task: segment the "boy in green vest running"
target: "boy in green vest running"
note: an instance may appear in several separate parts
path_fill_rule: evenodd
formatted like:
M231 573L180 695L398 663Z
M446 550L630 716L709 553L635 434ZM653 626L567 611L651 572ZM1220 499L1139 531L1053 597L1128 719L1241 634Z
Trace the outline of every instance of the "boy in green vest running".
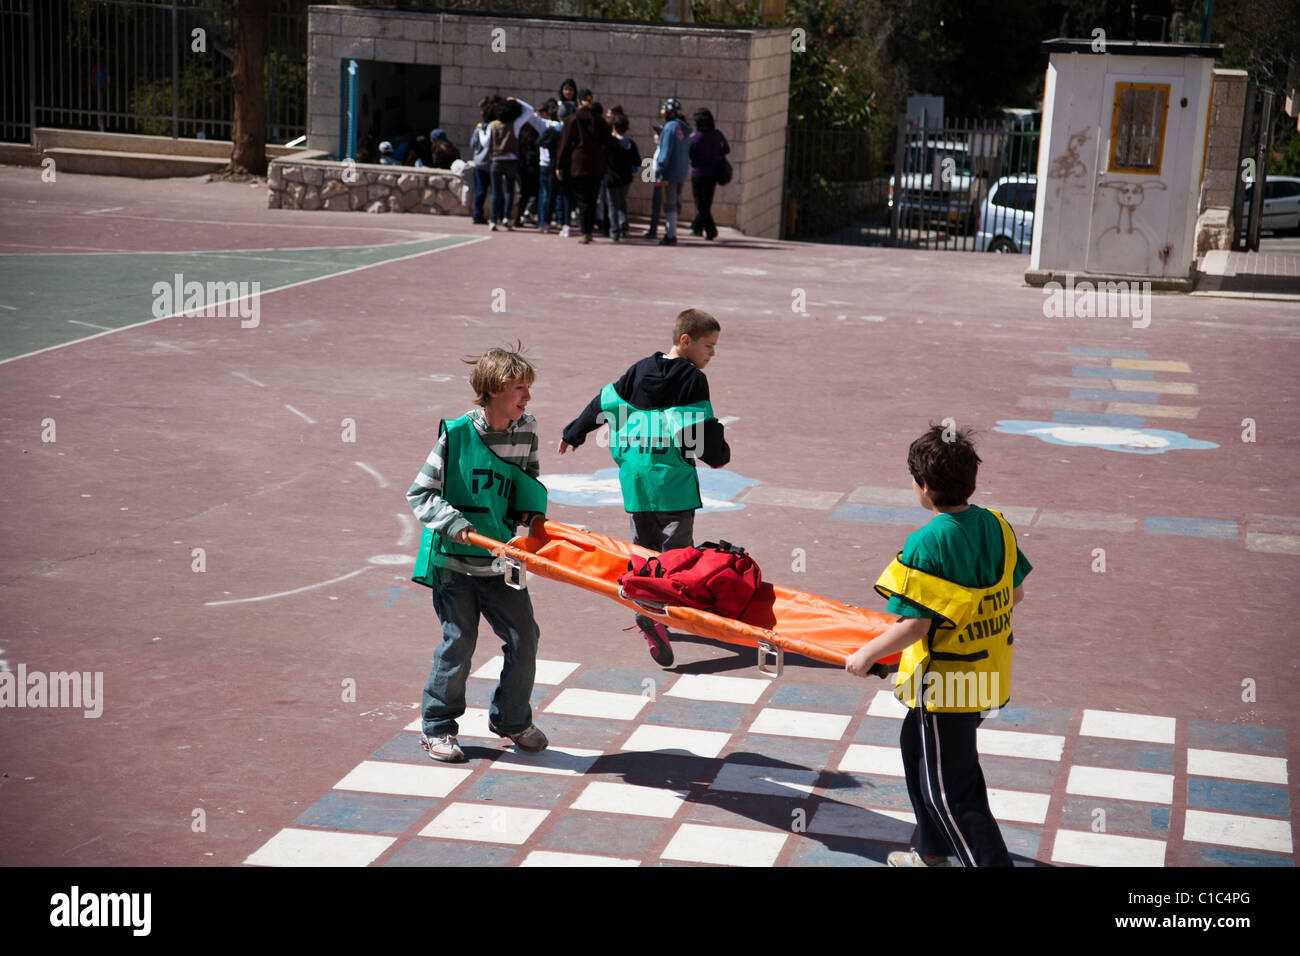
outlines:
M588 433L603 423L609 423L611 453L618 467L624 506L630 517L633 542L656 552L693 546L694 511L702 506L695 463L696 457L714 468L726 465L731 457L722 426L714 417L704 370L714 354L720 332L718 320L698 309L687 309L677 316L673 331L673 347L667 354L659 352L632 365L619 380L606 386L564 431L558 449L560 454L582 445ZM636 623L646 637L652 659L663 667L671 666L674 658L666 626L638 613Z
M422 699L422 744L431 759L453 763L466 760L457 740L458 720L465 712L465 691L481 614L505 644L502 675L490 701L489 726L493 733L511 739L520 750L537 753L547 747L547 737L532 723L531 700L539 635L528 591L509 586L490 552L468 544L470 530L502 542L514 536L517 525L546 512L546 488L540 483L536 419L525 412L536 371L517 349L493 349L477 359L470 377L477 407L458 419L441 421L437 443L405 497L425 529L413 579L433 588L432 601L443 631Z

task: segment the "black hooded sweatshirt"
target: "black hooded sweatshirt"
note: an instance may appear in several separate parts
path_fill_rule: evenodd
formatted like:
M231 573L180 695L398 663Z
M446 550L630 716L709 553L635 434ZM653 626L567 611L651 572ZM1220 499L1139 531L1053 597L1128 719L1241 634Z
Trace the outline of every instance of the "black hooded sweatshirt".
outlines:
M660 351L631 366L614 384L615 392L628 403L642 410L648 410L687 405L710 399L708 383L705 373L684 358L670 359ZM705 420L702 446L697 457L712 467L722 467L730 461L730 450L725 440L723 425L715 418ZM564 429L563 440L572 447L581 447L588 433L601 425L601 403L599 393L577 418Z

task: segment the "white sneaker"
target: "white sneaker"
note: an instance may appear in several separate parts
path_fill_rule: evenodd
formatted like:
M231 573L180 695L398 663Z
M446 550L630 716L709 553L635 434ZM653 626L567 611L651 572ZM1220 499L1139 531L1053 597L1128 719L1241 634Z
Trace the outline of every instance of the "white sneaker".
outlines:
M498 231L498 225L494 220L490 225L490 231Z
M460 763L466 760L465 754L459 746L455 735L445 735L437 737L429 737L421 734L421 745L431 759L444 762Z
M567 224L561 228L559 235L563 238L570 238L570 228Z

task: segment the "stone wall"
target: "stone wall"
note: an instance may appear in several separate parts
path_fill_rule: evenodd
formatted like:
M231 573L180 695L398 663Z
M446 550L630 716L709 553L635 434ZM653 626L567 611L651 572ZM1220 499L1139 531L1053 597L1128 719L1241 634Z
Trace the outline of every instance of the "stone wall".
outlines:
M468 207L462 203L462 178L445 170L390 166L288 158L273 162L268 169L268 207L289 209L382 212L401 212L468 215Z
M621 104L631 120L630 132L645 157L653 154L650 123L658 123L658 107L667 96L679 98L688 119L698 107L708 107L730 144L734 178L728 186L718 188L714 204L714 219L751 235L776 237L780 225L790 58L790 31L778 28L716 28L478 16L313 5L309 13L309 147L338 152L343 59L434 65L441 67L440 115L429 118L428 127L441 126L465 154L473 127L479 120L477 104L485 94L515 95L536 106L556 93L563 78L573 76L580 87L589 87L606 108ZM649 213L652 185L637 178L629 193L629 211L644 215ZM683 193L683 218L688 225L694 212L688 183Z
M1235 191L1242 171L1239 162L1240 137L1245 116L1248 75L1244 70L1215 69L1206 156L1196 231L1195 255L1199 258L1209 251L1231 249L1236 225L1233 210Z

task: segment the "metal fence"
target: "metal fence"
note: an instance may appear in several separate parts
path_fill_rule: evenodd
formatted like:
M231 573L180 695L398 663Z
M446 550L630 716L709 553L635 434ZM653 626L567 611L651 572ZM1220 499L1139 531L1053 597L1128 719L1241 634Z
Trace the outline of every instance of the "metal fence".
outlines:
M0 53L4 53L10 76L16 78L0 100L0 137L8 141L30 142L37 126L192 138L231 139L233 124L233 71L235 52L235 0L0 0ZM307 16L305 0L271 0L265 60L269 142L282 142L306 133Z
M873 143L869 132L857 130L812 130L790 127L787 134L786 171L783 238L834 243L1003 252L1028 252L1032 229L1039 130L1007 121L964 121L930 127L918 126L901 116L892 143Z

